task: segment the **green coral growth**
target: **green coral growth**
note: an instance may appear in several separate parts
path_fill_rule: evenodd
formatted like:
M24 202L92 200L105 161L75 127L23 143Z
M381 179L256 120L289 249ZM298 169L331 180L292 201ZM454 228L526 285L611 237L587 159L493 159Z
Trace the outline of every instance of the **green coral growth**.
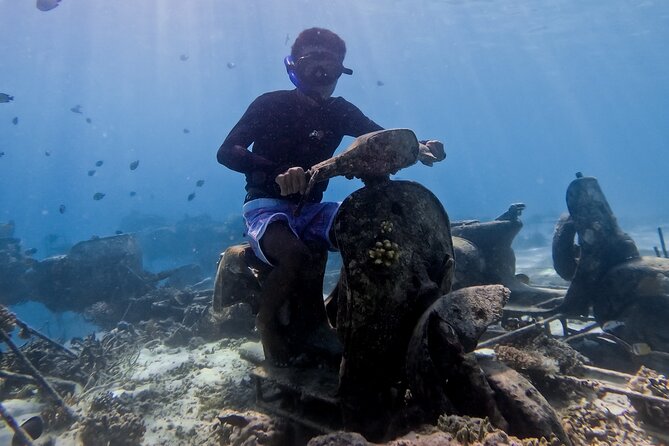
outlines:
M397 262L399 255L399 246L395 243L385 238L384 240L375 242L374 247L368 250L369 259L372 259L375 265L383 265L388 267Z
M392 232L393 230L393 223L389 221L385 220L381 222L381 234L387 234Z

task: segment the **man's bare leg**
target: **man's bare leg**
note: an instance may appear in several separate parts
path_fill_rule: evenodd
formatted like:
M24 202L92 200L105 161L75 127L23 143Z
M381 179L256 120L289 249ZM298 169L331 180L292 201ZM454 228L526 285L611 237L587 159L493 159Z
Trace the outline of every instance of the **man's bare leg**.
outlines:
M261 245L263 252L274 267L268 274L264 281L262 286L260 307L257 317L257 323L266 357L270 361L276 365L287 365L291 357L290 340L286 337L287 327L281 325L279 318L280 310L290 299L301 279L301 272L304 268L308 268L311 256L308 247L294 235L285 221L275 221L268 226L261 240Z
M297 286L298 293L295 300L291 305L294 310L295 317L290 321L294 331L300 334L298 349L306 355L302 358L307 362L315 360L338 366L343 350L343 346L336 332L329 323L325 309L323 290L323 282L327 259L327 249L322 245L307 243L311 254L310 263L303 268L301 278Z

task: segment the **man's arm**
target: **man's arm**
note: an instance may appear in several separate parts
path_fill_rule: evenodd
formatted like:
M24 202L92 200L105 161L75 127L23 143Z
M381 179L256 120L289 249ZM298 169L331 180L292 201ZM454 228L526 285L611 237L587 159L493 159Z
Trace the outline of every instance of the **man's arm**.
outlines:
M344 134L349 136L358 137L364 134L376 131L383 130L383 128L365 115L354 105L342 98L337 99L343 101L343 108L341 118L342 129Z
M246 174L250 174L255 171L269 172L277 168L275 163L267 159L248 150L248 148L255 140L261 126L262 120L262 109L260 97L252 103L239 121L230 132L218 150L217 155L218 162L233 170Z
M217 157L218 162L235 171L247 174L257 170L268 172L276 168L276 164L259 155L253 153L243 146L238 144L230 143L227 138L218 150Z
M344 130L345 134L356 137L375 131L384 129L365 115L353 104L345 102L345 110L343 114L344 120ZM437 140L427 140L425 141L420 141L418 160L428 166L432 166L433 162L438 162L444 160L446 156L443 143Z

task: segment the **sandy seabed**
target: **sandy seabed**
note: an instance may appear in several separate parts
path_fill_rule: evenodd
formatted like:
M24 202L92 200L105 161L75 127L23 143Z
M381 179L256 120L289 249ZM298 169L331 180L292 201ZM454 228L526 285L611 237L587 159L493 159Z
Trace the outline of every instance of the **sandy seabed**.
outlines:
M253 393L250 385L249 372L252 364L240 358L237 348L240 341L221 340L196 346L172 348L161 345L150 348L141 348L126 371L126 377L123 382L107 384L86 395L71 407L79 414L86 414L94 396L107 393L131 402L130 407L142 416L146 430L141 445L195 445L220 444L210 438L218 423L216 416L224 406L242 407L253 403ZM32 400L15 400L2 401L8 411L20 422L40 413L44 406ZM56 437L56 445L78 445L83 444L78 436L81 426L76 422L68 432L64 432ZM11 445L11 432L4 424L0 429L0 445Z

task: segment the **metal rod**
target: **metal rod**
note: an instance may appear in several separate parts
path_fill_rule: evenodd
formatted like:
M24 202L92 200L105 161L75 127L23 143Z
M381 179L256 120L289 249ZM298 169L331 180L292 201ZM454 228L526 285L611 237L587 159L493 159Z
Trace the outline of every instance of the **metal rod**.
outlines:
M669 407L669 399L652 395L648 395L633 391L617 387L604 384L600 381L593 379L583 379L570 376L566 376L555 376L558 379L576 384L598 389L610 393L615 393L657 404Z
M584 334L586 334L592 330L599 327L599 323L595 322L588 325L587 325L580 330L576 332L571 334L563 339L564 342L567 342L575 338L577 338Z
M517 336L533 329L541 326L555 320L562 318L564 316L560 313L559 313L552 316L542 320L526 326L515 330L487 340L478 344L476 349L487 348L497 344L501 341Z
M5 379L9 381L16 381L22 383L37 384L37 382L33 376L24 374L16 373L5 370L0 369L0 378ZM57 386L68 386L75 390L78 383L69 380L52 377L47 377L48 381Z
M669 258L669 255L667 251L663 234L661 227L658 227L658 232L661 244L662 251L665 258Z
M69 412L71 412L62 398L46 380L25 355L20 350L3 329L0 327L0 340L4 342L28 369L39 385L58 405L64 408Z
M587 370L605 375L608 375L614 377L621 378L626 380L630 380L636 376L608 369L601 368L587 365L582 366Z
M43 340L47 342L51 345L64 352L69 356L73 358L79 357L73 352L64 346L38 331L34 329L29 326L24 322L17 318L16 319L16 324L23 330L28 332L32 335L36 336Z
M33 446L33 443L29 435L16 421L6 409L0 401L0 415L6 423L15 433L15 437L19 440L21 445L28 446Z

